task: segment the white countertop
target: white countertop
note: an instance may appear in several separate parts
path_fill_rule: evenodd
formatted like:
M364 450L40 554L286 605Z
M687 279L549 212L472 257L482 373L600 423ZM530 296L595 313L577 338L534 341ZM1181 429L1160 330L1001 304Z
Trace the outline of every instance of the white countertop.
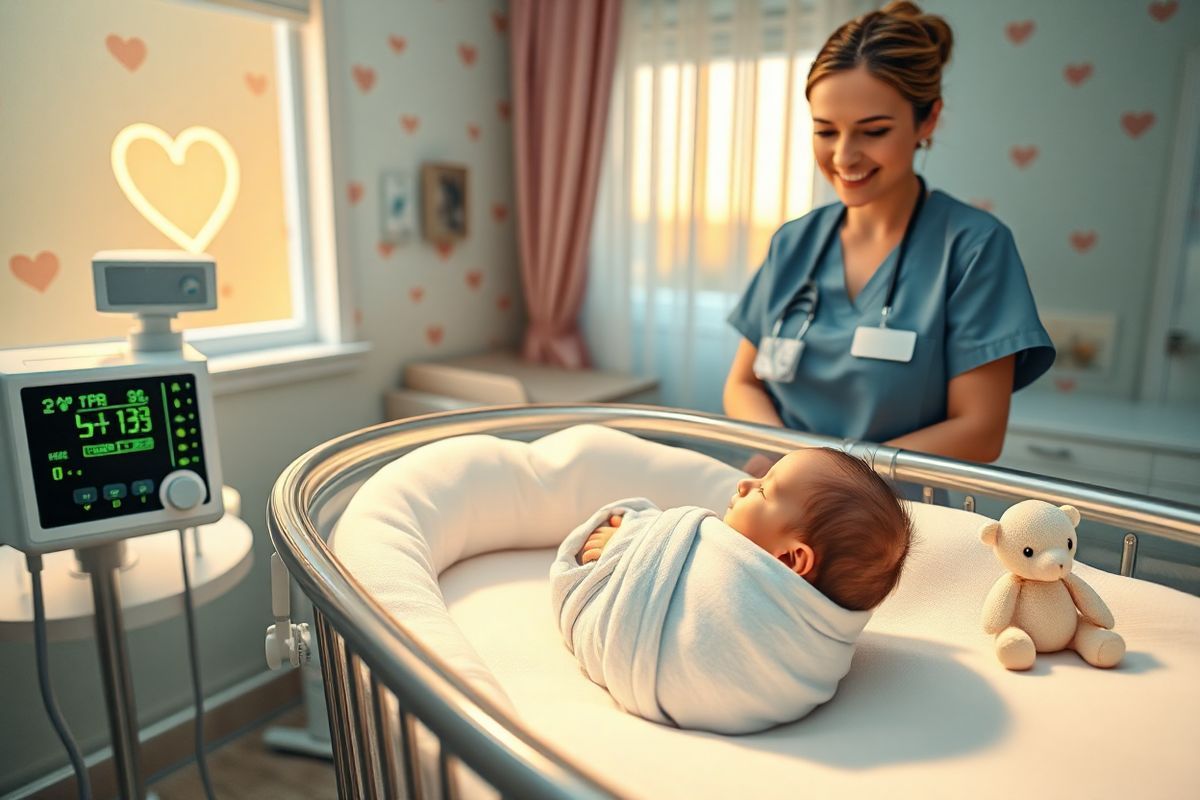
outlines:
M655 389L659 385L657 379L592 369L574 370L523 361L516 352L499 350L485 353L429 362L414 362L405 368L405 384L407 388L485 402L519 402L542 403L586 402L614 402L638 393ZM468 385L453 373L474 373ZM481 383L480 373L495 380Z
M178 532L169 531L127 539L128 564L118 572L124 627L129 630L157 623L183 613L183 586ZM197 554L194 537L189 536L188 554L189 574L196 607L219 597L249 573L253 559L253 535L246 522L228 513L215 523L198 527L201 550ZM43 558L43 580L48 640L55 641L94 637L93 602L90 578L77 570L73 551L48 552ZM0 547L0 640L33 641L32 589L23 554L9 547Z
M1008 429L1015 432L1032 432L1110 442L1116 444L1175 451L1185 454L1200 455L1200 406L1156 405L1109 397L1038 392L1019 392L1013 396Z

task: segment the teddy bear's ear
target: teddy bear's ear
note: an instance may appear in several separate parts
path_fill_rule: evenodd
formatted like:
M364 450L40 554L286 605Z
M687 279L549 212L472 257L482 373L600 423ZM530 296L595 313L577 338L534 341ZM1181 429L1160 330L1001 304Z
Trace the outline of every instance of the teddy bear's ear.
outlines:
M1080 512L1074 507L1070 505L1063 505L1059 507L1061 511L1063 511L1071 522L1072 527L1077 527L1081 518Z
M1001 531L1001 526L999 522L995 521L989 521L982 526L979 531L979 535L982 542L990 546L995 546Z

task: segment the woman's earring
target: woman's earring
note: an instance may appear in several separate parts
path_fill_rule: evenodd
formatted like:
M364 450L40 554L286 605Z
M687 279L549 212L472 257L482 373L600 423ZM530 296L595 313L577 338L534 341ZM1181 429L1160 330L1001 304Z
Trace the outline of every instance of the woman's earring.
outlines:
M919 142L919 146L922 151L921 160L920 171L924 173L932 142L930 138L926 138Z

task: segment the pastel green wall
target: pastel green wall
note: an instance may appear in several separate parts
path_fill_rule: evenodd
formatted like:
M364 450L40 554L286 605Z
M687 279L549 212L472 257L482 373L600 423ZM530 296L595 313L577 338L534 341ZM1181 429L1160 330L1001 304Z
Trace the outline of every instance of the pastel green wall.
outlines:
M1117 346L1109 375L1054 371L1030 390L1091 392L1131 398L1135 396L1152 293L1184 60L1189 49L1200 47L1200 10L1195 3L1128 2L1124 0L1012 0L982 3L975 0L927 0L922 7L947 18L957 38L951 64L944 78L945 111L925 168L931 183L970 203L985 204L1013 230L1041 311L1107 312L1117 316ZM1013 158L1013 148L1037 147L1037 157L1021 168ZM1149 117L1126 118L1135 136L1121 122L1126 115L1153 114L1153 122L1140 133L1136 123Z

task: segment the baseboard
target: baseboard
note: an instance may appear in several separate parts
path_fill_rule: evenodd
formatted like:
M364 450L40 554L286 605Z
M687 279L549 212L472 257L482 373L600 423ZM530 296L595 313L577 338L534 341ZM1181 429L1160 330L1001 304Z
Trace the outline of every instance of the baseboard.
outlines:
M205 739L209 750L246 730L257 726L301 701L300 670L290 670L283 673L263 672L205 700ZM141 730L141 776L147 784L195 758L193 708L189 707ZM11 797L30 797L36 800L75 800L78 796L74 772L67 766L18 790ZM116 798L118 790L111 749L105 748L84 758L95 798Z

